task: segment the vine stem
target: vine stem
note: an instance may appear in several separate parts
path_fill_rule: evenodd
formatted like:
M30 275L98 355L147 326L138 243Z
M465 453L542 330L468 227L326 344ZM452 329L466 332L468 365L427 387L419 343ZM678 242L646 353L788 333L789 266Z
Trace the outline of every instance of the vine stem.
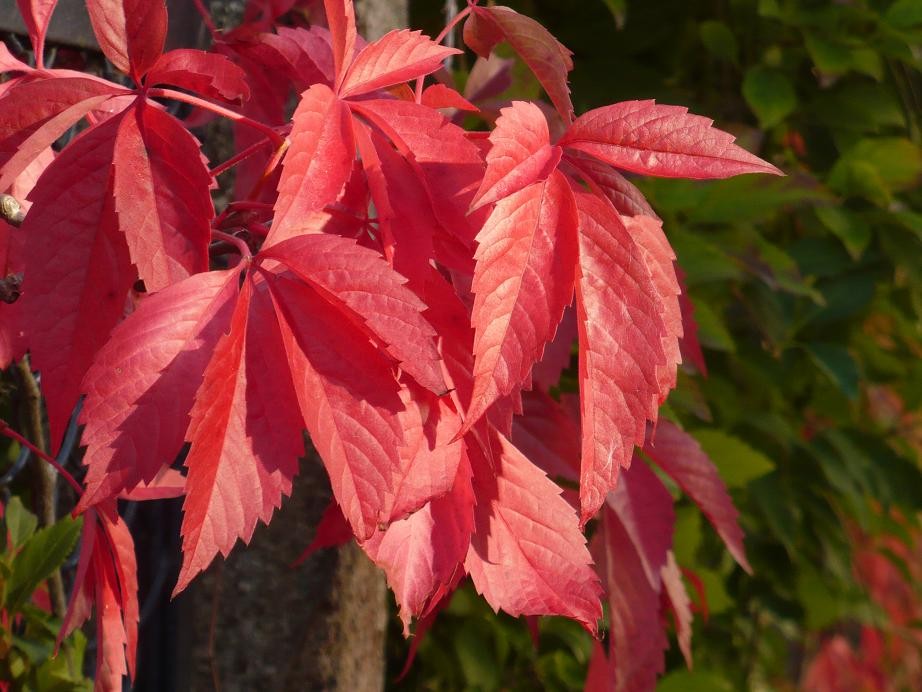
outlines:
M168 88L153 87L146 90L147 95L151 97L171 99L199 107L236 122L246 125L263 133L278 148L282 148L287 140L271 127L227 108L198 97Z
M0 419L0 434L14 440L27 448L54 468L68 483L78 496L82 496L83 490L81 486L71 474L55 459L43 451L22 435L14 430L5 420Z
M467 7L458 13L450 20L442 31L435 39L435 43L440 44L451 31L472 12L473 5L469 4ZM420 77L416 80L415 95L415 99L417 103L421 103L422 97L424 78Z
M214 178L248 158L254 155L261 149L271 142L269 139L265 138L247 147L227 160L219 164L209 171Z
M216 26L209 10L201 0L193 0L193 4L200 15L204 24L211 34L213 38L219 32Z

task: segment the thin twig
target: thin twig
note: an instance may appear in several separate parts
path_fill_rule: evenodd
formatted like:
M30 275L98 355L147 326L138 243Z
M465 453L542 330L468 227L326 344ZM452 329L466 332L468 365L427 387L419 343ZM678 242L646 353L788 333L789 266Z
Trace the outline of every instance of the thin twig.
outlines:
M24 391L26 422L29 436L37 449L33 451L38 455L35 468L38 487L37 500L40 525L46 527L51 526L57 521L55 502L56 475L52 469L42 462L41 455L47 456L47 445L43 417L41 392L30 365L28 356L24 356L17 364ZM63 617L66 609L66 601L60 571L56 569L47 580L53 616Z

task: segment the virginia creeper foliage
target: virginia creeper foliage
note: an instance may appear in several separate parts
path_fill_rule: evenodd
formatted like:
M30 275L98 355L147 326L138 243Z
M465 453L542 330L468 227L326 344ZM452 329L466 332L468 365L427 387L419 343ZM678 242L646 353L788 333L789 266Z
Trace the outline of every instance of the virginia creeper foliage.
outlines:
M327 0L312 9L310 26L275 27L275 19L293 3L251 3L244 28L214 35L214 49L163 51L167 15L163 1L87 0L101 51L126 78L120 83L44 65L41 52L53 2L18 0L34 46L34 67L0 54L7 81L0 85L0 186L18 196L28 210L22 228L0 227L4 275L21 274L22 297L0 307L0 367L28 353L41 376L54 452L81 396L85 474L78 511L85 513L80 563L65 631L96 609L99 630L97 687L114 690L133 669L138 614L133 546L114 500L184 495L183 564L175 592L270 517L290 493L308 434L329 474L335 499L314 545L330 545L352 535L387 575L408 631L413 618L428 618L466 575L493 607L515 615L566 615L596 634L605 601L609 610L609 652L598 646L589 679L617 688L650 688L663 667L662 606L675 613L681 649L690 660L691 612L672 546L672 496L647 462L668 475L703 510L740 564L748 569L737 514L713 465L690 435L657 415L684 357L703 371L693 320L665 228L623 173L701 179L780 171L734 144L732 137L684 108L634 100L575 115L567 82L572 54L535 21L505 7L470 4L459 15L466 45L479 57L463 95L441 65L458 51L411 30L395 31L369 44L357 35L352 0ZM509 45L544 88L551 105L514 101L495 111L489 101L510 63L489 58L499 44ZM233 120L239 153L224 164L206 161L189 127L210 117ZM578 395L550 396L578 341ZM237 181L217 214L210 194L234 167ZM61 151L53 144L76 123L83 131ZM178 102L194 107L184 122L167 107ZM186 446L183 478L171 467ZM490 130L462 130L464 118ZM589 544L582 530L597 517Z

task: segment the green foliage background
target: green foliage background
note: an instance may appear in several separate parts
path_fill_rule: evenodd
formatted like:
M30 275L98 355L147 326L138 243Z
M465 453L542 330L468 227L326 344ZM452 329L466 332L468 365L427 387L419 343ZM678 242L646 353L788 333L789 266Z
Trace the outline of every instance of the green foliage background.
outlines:
M541 21L576 54L572 85L577 112L616 101L643 98L684 105L737 135L740 143L788 172L782 180L750 175L724 182L637 180L660 215L686 274L709 369L707 378L685 371L664 412L693 432L721 470L739 508L754 577L741 572L689 502L678 505L675 550L679 563L699 574L706 591L711 617L696 619L693 638L694 672L687 672L675 646L668 653L663 690L791 688L802 679L805 666L824 636L886 619L855 578L853 535L889 533L908 543L910 527L893 522L886 510L896 508L917 527L922 506L922 169L922 0L579 0L533 0L507 3ZM495 615L469 589L458 594L421 645L415 666L399 686L406 689L581 689L592 642L574 624L544 621L536 649L523 622ZM437 30L441 3L417 1L412 24ZM391 676L399 672L408 648L395 629L391 649ZM518 84L516 95L537 94L536 87ZM891 556L906 575L912 567Z

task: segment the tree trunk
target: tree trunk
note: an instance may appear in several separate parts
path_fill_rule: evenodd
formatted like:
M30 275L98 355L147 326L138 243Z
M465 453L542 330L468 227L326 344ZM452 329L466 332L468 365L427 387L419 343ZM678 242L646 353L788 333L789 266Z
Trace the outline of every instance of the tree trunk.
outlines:
M178 604L183 613L174 650L188 659L180 662L178 688L200 691L216 689L226 692L249 690L338 690L357 692L383 690L385 672L384 642L387 619L386 587L383 575L354 543L340 549L321 551L296 569L288 566L311 540L316 524L332 496L325 472L315 453L303 462L291 499L285 502L268 527L260 525L248 547L238 544L226 563L218 559ZM370 40L407 24L407 0L360 0L356 3L360 31Z

